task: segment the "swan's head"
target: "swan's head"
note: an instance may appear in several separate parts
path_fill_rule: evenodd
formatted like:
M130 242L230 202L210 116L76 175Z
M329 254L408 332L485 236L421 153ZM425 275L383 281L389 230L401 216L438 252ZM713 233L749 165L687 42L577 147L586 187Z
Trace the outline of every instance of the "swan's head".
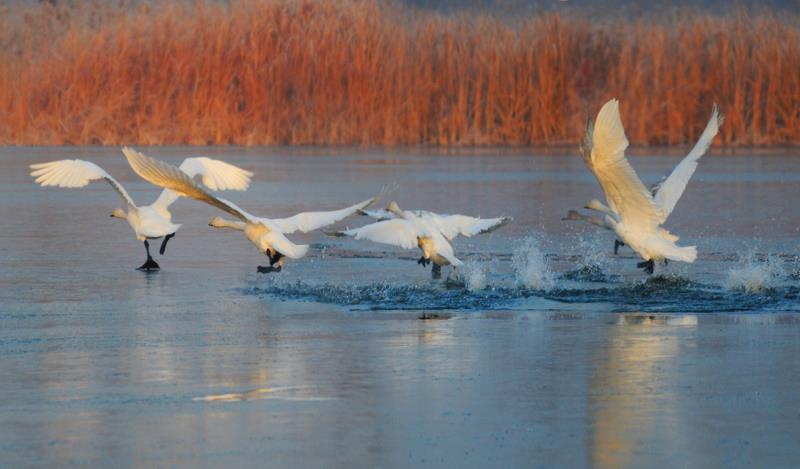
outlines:
M208 224L210 226L219 228L226 227L228 226L225 219L218 216L216 216L210 220Z
M111 217L123 219L127 219L127 213L123 210L118 208L114 210L113 211L110 216Z
M606 212L607 210L606 206L603 203L596 199L592 199L586 204L584 208L602 212Z
M400 215L402 211L399 206L395 201L391 201L388 206L386 210L396 215Z
M563 218L561 219L564 220L582 220L584 217L578 212L574 210L569 210L568 214Z

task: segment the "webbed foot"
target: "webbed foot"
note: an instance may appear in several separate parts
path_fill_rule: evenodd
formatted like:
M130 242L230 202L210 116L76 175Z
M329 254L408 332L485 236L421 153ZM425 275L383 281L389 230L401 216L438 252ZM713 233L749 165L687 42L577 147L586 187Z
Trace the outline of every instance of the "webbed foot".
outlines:
M268 266L258 266L257 268L257 272L260 273L271 273L275 272L276 273L281 271L282 270L282 266L274 267L272 265Z
M639 268L643 268L644 272L648 274L653 274L655 262L651 259L650 260L642 262L637 263L637 267Z
M153 257L148 257L147 261L141 266L137 268L137 270L144 271L150 271L159 270L160 266L151 258Z

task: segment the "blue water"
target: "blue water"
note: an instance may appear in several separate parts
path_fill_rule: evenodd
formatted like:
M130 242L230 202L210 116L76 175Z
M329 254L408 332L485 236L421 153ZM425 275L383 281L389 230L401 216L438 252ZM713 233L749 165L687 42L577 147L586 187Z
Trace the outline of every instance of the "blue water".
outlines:
M453 247L466 266L437 280L416 263L419 253L316 233L290 237L313 246L306 258L289 262L281 274L257 274L256 266L268 263L241 234L207 227L216 209L182 199L174 205L173 221L184 224L159 261L162 271L148 274L133 269L144 261L144 250L126 223L108 216L121 202L103 182L72 190L37 187L27 174L28 163L80 157L96 162L120 180L137 202L150 203L159 192L132 173L118 150L98 148L0 148L0 374L0 465L14 467L51 465L156 466L190 465L357 466L459 465L466 467L509 466L790 466L800 464L800 360L800 206L800 158L784 152L706 156L666 227L701 253L694 264L671 263L649 278L636 268L637 259L626 247L613 256L613 235L560 217L602 193L578 156L533 156L530 149L485 149L438 153L428 150L172 148L141 149L173 163L197 153L220 158L254 171L255 181L249 192L224 194L254 214L279 217L300 211L338 208L372 196L388 183L400 184L393 196L403 207L485 216L513 216L514 222L489 235L456 239ZM678 161L679 151L659 157L654 152L631 161L645 182L655 182ZM359 226L367 221L354 216L335 227Z

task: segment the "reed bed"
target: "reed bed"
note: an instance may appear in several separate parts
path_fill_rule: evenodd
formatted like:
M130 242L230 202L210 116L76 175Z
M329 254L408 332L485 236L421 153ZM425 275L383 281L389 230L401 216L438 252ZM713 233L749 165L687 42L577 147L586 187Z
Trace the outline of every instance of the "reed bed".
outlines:
M727 116L721 139L727 145L800 145L800 29L797 18L739 11L725 16L679 11L656 17L594 19L585 14L548 12L532 17L504 19L477 13L445 14L414 10L377 0L235 0L225 3L208 0L169 3L108 5L104 3L17 4L0 7L0 144L22 145L217 144L264 145L286 144L381 145L423 144L442 145L575 145L587 120L609 97L619 97L628 136L633 144L680 144L693 141L703 129L715 101Z

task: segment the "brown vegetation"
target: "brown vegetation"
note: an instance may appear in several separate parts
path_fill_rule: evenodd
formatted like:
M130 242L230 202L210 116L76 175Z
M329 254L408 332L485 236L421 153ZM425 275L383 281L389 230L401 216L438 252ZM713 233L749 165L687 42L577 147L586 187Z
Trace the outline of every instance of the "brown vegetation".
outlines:
M576 14L545 13L535 17L505 20L479 14L444 15L410 10L373 0L233 0L225 5L211 0L181 3L110 7L89 3L65 6L19 4L0 8L0 144L391 144L575 144L587 119L609 97L619 97L629 139L636 144L676 144L692 141L700 133L716 100L727 117L721 138L728 145L800 144L800 30L797 19L739 13L727 15L672 13L661 18L596 20Z

